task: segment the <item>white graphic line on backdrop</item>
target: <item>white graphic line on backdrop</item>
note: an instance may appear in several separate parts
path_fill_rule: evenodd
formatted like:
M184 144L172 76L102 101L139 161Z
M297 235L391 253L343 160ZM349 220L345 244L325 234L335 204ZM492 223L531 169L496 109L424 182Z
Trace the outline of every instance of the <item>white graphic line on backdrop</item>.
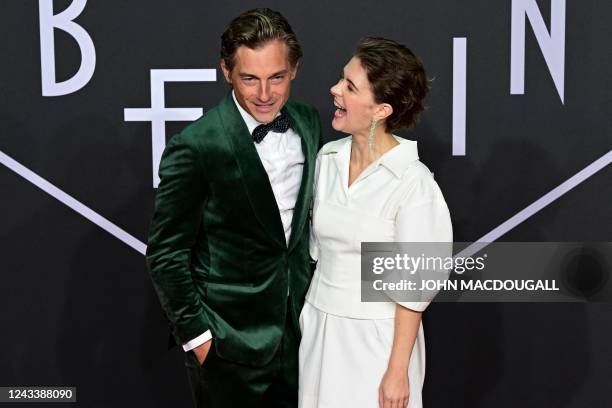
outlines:
M101 215L97 213L60 189L5 154L0 150L0 162L13 171L53 197L72 209L137 251L144 255L146 250L146 245Z
M593 175L612 163L612 150L599 158L546 194L480 238L478 240L456 255L456 257L466 257L471 256L499 238L532 216Z
M552 190L486 234L473 244L455 256L469 256L477 252L535 214L596 173L612 163L612 149ZM146 245L105 218L78 201L19 163L0 151L0 162L16 173L105 230L142 254L146 253Z

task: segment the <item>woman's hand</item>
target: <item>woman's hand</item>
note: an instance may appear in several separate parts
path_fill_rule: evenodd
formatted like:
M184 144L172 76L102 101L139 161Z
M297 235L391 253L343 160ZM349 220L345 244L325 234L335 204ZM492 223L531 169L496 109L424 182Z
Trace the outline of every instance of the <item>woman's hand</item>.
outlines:
M379 389L379 408L403 408L408 405L409 397L409 382L407 368L401 369L396 369L388 368L383 377Z
M404 307L397 303L394 324L394 335L392 347L388 365L379 387L379 408L402 408L406 407L409 401L409 385L408 370L410 358L420 325L421 317L421 313Z

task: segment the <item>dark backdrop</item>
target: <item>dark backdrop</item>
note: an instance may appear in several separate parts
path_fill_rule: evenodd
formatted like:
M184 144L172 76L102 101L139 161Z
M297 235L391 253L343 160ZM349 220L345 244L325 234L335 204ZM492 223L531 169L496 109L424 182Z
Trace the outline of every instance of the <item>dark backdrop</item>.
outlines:
M266 6L280 11L289 19L303 46L305 55L292 89L294 98L312 103L321 111L326 141L343 136L331 130L332 102L329 92L360 36L382 35L405 43L422 58L433 83L428 109L416 130L402 135L419 141L420 157L434 172L451 210L456 240L475 241L611 150L612 131L612 54L610 50L612 3L593 0L567 0L565 25L564 101L560 98L530 23L526 22L525 95L510 95L511 1L340 1L328 2L162 0L148 1L90 1L76 20L92 38L97 56L94 74L83 88L63 96L42 96L39 3L33 0L3 0L0 5L0 153L4 154L0 168L0 272L0 385L70 385L78 387L79 407L190 407L190 398L180 350L166 348L167 328L148 276L140 244L146 241L153 203L151 123L124 120L124 108L151 107L150 69L217 69L217 82L166 83L165 107L211 107L228 91L217 65L220 34L231 18L251 7ZM424 315L428 354L424 401L430 407L608 407L612 398L609 381L612 375L612 306L601 304L433 304ZM498 239L509 241L611 241L612 166L606 166ZM452 156L453 40L456 36L467 38L467 67L466 154ZM55 29L55 60L58 81L70 79L79 68L81 55L73 37ZM60 190L134 237L134 247L98 226L106 222L67 207ZM18 162L59 189L47 194L40 189L41 182L6 157ZM537 1L546 25L550 27L551 0ZM167 138L186 125L186 121L165 123ZM72 4L70 0L54 1L55 14Z

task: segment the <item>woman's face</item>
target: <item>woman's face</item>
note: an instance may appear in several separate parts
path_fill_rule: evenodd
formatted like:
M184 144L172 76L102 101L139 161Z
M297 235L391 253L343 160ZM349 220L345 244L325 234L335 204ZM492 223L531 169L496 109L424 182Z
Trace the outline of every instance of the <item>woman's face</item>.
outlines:
M362 133L368 133L371 124L371 120L375 117L375 109L377 105L374 101L372 93L365 69L362 66L359 59L353 57L344 68L342 75L338 83L331 87L331 93L334 99L334 104L336 108L332 122L332 127L336 130L351 134Z

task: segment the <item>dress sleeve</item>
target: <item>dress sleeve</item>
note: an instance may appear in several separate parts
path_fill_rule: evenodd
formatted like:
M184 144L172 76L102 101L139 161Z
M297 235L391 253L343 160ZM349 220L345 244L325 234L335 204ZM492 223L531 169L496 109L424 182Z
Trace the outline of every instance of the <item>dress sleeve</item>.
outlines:
M431 242L448 243L448 245L436 246L436 256L452 256L452 243L453 237L451 220L448 208L440 190L432 178L421 183L408 195L400 207L395 220L395 242L407 242L422 243ZM397 303L407 308L417 311L424 311L437 292L429 292L421 294L421 301L413 301L409 302L399 301ZM445 279L448 275L448 271L443 271Z

